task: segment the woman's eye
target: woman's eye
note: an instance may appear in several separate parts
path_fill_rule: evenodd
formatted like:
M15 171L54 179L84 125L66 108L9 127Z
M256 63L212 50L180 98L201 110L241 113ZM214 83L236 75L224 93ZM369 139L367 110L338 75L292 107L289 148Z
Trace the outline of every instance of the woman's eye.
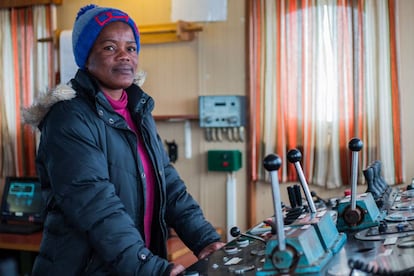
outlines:
M131 52L135 52L136 51L136 47L128 47L128 51Z
M105 46L104 49L106 50L113 51L114 49L114 47L112 46Z

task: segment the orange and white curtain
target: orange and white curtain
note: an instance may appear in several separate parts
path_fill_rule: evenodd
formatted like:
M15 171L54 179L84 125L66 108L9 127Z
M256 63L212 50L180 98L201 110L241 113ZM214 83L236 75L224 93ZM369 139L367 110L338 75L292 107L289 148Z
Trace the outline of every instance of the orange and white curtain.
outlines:
M302 168L308 183L329 188L350 184L352 155L348 147L349 141L355 137L362 139L363 147L359 154L359 172L375 160L383 162L382 175L389 184L403 183L400 111L396 26L396 0L248 0L249 46L249 71L252 118L251 125L253 132L252 154L253 162L252 181L266 179L262 161L267 154L276 152L282 159L282 166L279 171L282 182L297 181L295 166L287 161L287 153L291 148L299 149L302 154ZM363 182L363 176L360 172L358 182Z
M31 7L4 9L0 9L0 49L2 58L0 64L0 177L13 176L35 175L36 133L21 121L21 109L30 105L39 93L45 92L54 85L54 62L53 58L54 52L53 43L37 41L47 38L53 38L52 23L53 6L47 5L40 5Z

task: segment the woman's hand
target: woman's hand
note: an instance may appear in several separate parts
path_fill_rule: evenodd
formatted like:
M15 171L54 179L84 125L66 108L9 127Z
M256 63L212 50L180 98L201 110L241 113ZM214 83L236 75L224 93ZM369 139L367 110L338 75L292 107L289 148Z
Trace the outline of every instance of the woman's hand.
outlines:
M198 255L198 259L203 259L214 252L222 248L225 244L226 243L220 242L215 242L205 247Z
M175 276L180 275L180 273L184 272L185 268L180 264L174 264L174 265L170 273L170 276Z

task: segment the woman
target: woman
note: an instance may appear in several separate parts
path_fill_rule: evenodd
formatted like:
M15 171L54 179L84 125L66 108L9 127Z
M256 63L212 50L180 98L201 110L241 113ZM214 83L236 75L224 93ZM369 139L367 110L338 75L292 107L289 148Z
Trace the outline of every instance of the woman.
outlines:
M181 265L170 264L166 259L166 241L169 227L173 228L182 240L201 259L224 246L214 228L205 218L198 204L187 191L184 183L170 163L162 142L157 133L155 123L151 113L154 104L153 99L134 83L138 61L139 43L139 33L135 24L127 14L120 10L89 5L80 10L75 21L73 31L73 47L75 59L79 69L74 78L66 85L60 86L26 110L25 120L41 130L41 136L36 163L48 208L39 256L35 260L33 275L177 275L185 269Z

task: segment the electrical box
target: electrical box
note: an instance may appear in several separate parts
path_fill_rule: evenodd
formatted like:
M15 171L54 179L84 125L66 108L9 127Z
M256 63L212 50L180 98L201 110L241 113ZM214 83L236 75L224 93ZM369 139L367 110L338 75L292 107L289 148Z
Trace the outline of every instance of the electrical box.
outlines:
M225 171L230 172L239 170L242 166L242 153L238 150L208 150L208 171Z
M246 106L245 100L245 96L228 95L230 96L199 96L199 117L200 127L212 128L233 127L238 127L245 126Z

